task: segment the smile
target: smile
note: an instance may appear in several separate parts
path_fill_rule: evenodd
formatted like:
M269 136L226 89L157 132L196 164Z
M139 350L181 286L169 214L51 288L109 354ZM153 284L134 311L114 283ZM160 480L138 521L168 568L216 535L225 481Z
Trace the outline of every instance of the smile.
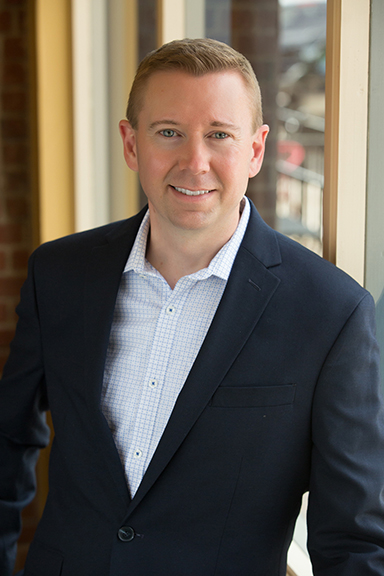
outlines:
M210 190L200 190L194 191L187 189L181 188L174 186L173 187L174 189L186 195L191 196L197 196L207 194L212 191Z

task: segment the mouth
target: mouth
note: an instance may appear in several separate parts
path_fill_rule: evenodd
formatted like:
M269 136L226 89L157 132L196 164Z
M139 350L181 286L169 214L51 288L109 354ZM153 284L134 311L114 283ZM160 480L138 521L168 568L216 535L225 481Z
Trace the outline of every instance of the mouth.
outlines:
M207 194L213 191L211 190L191 190L179 187L173 186L172 186L176 191L180 192L185 195L190 196L199 196Z

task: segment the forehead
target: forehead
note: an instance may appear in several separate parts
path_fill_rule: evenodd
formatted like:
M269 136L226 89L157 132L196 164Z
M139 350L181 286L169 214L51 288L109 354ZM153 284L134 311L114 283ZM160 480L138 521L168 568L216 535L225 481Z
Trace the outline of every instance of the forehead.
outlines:
M144 89L139 117L155 117L159 114L172 114L172 116L194 114L203 117L210 115L222 115L224 120L231 116L245 116L250 119L253 115L249 90L241 75L235 71L212 72L199 76L195 76L182 71L173 70L169 71L159 71L152 74L148 79Z

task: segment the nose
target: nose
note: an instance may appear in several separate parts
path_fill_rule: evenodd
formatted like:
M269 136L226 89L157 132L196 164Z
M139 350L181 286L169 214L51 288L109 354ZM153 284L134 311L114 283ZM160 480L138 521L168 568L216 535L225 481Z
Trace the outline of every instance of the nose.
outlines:
M179 166L180 170L189 170L194 175L207 173L210 169L210 153L207 147L203 141L191 139L185 143L180 151Z

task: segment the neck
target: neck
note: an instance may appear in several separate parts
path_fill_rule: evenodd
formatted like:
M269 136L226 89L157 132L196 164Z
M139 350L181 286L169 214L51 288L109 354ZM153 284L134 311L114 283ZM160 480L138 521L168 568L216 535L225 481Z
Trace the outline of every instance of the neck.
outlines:
M146 257L153 267L157 269L172 289L173 289L180 278L194 273L209 266L209 264L222 247L230 238L236 229L238 220L233 227L225 230L220 234L205 231L187 230L179 230L175 233L169 234L169 230L164 230L152 223L148 237Z

